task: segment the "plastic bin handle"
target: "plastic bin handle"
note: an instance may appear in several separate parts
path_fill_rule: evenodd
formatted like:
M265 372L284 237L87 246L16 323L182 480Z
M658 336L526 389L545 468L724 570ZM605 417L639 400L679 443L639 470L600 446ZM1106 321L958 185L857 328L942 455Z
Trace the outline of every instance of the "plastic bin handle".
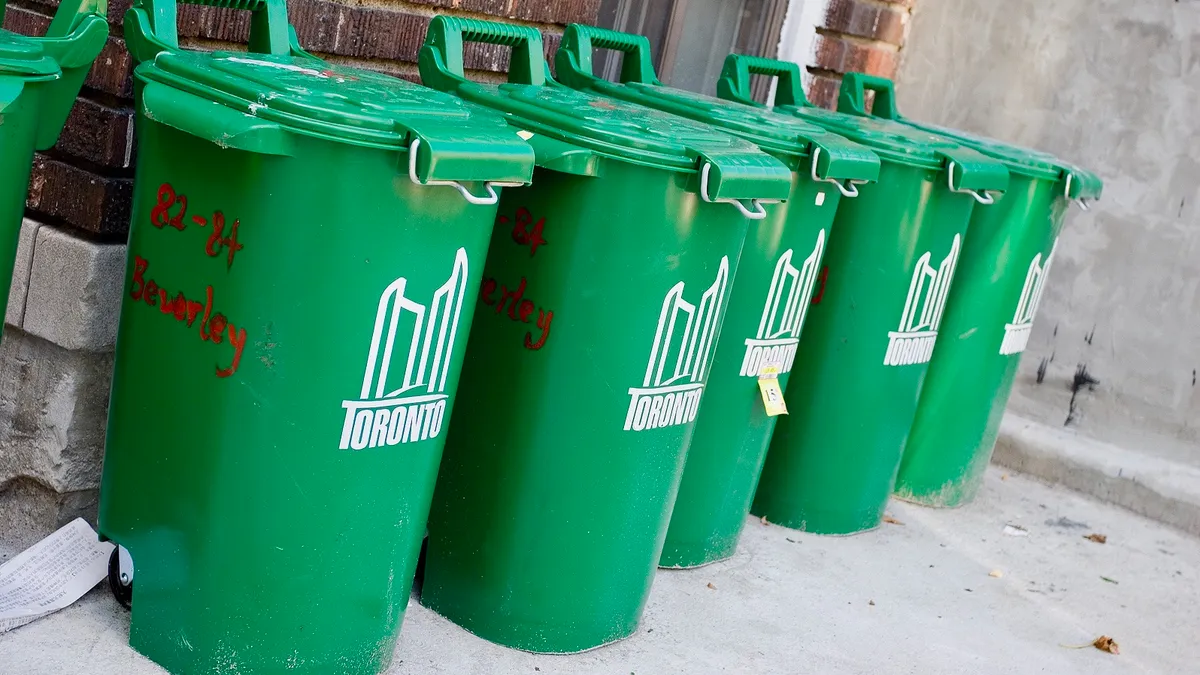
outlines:
M125 15L125 36L129 52L137 62L152 60L160 53L166 51L179 51L176 0L137 0ZM248 11L252 13L248 47L250 52L263 54L309 56L298 47L294 32L288 22L286 0L178 0L185 3Z
M901 120L896 104L894 83L888 79L862 73L852 72L844 75L840 89L837 110L843 113L866 117L875 117L891 120ZM875 98L870 112L867 111L865 95L867 91L875 92Z
M464 75L464 42L476 42L512 47L508 81L512 84L545 85L547 78L541 33L535 28L467 18L438 15L430 25L418 59L422 80L425 85L444 91L453 92L468 81Z
M107 41L109 30L106 16L108 9L107 0L63 0L48 28L45 37L36 40L46 54L55 60L63 71L61 77L46 85L46 92L35 140L37 150L47 150L56 143L89 69Z
M726 59L717 85L718 97L758 107L764 107L751 97L751 75L758 74L777 77L778 81L775 93L775 105L805 107L809 105L803 91L800 67L794 63L754 56L737 54L729 54Z
M1002 193L1007 189L1009 181L1009 173L1003 164L968 148L959 147L952 149L937 149L937 154L942 158L947 175L948 188L952 192L969 194L979 203L985 205L993 204L995 200L992 193Z
M624 54L621 65L620 82L625 83L633 82L655 85L662 85L657 77L652 64L650 42L645 36L625 33L581 24L574 23L567 26L555 60L559 80L572 87L600 79L595 76L592 63L593 50L599 48L615 50Z

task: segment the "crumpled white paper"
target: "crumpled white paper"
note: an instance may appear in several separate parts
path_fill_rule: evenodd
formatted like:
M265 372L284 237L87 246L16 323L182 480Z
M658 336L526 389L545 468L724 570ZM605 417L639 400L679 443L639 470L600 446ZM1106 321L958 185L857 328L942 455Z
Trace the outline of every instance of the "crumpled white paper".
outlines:
M20 554L0 566L0 634L69 606L106 578L110 554L114 547L112 543L99 541L97 534L83 518L78 518Z

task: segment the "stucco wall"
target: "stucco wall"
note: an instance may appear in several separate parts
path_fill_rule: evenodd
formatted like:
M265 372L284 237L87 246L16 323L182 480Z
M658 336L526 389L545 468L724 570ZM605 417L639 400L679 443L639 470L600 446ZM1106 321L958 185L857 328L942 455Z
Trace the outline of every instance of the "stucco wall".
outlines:
M1200 357L1200 46L1200 3L1195 0L921 0L917 4L898 79L899 109L910 117L950 125L1043 149L1097 171L1106 180L1104 199L1085 214L1073 209L1063 236L1009 409L1049 424L1070 425L1089 435L1200 463L1200 399L1196 388ZM1099 384L1072 387L1082 367Z

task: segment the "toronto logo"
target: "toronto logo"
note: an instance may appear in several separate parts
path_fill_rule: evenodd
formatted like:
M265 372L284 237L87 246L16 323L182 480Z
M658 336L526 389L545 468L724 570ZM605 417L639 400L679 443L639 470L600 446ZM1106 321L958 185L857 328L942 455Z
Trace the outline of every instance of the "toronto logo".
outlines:
M434 293L429 307L406 297L407 279L401 276L388 286L380 296L359 399L342 401L345 418L339 448L356 450L388 446L436 438L442 429L448 398L446 389L463 303L468 267L466 250L458 248L449 280ZM402 377L393 379L391 375L400 373L402 365Z
M1005 335L999 353L1003 355L1012 355L1021 353L1026 349L1035 316L1042 296L1045 280L1049 273L1053 262L1054 254L1057 244L1056 240L1043 265L1041 252L1031 261L1017 305L1012 322L1005 325Z
M801 331L818 274L818 266L825 244L825 230L820 230L814 248L799 269L792 265L793 250L789 249L779 257L768 292L756 336L745 340L746 349L740 371L741 376L758 377L763 366L776 366L781 374L791 372L794 361Z
M629 388L630 399L624 430L639 431L689 423L695 420L704 386L706 366L718 334L729 273L728 257L722 257L715 281L703 294L699 306L683 300L684 282L677 283L664 297L642 387Z
M912 277L903 313L897 330L889 332L889 343L884 362L884 366L902 366L926 363L931 359L939 327L953 278L960 249L960 235L955 235L950 251L936 270L930 266L931 252L926 252L918 261Z

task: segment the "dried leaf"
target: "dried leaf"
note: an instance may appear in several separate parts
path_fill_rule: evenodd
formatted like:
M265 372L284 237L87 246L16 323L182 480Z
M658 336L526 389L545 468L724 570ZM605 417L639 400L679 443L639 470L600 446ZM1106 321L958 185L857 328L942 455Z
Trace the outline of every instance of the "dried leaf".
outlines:
M883 515L883 522L895 525L899 525L903 526L905 524L900 521L889 515Z
M713 583L709 582L707 585L708 588L714 590L718 589L717 588Z
M998 578L1003 578L1003 573L1000 569L995 569L989 572L989 577Z
M1004 473L1006 474L1002 474L1001 479L1003 481L1007 480L1008 478L1008 474Z
M1070 649L1084 649L1090 646L1103 651L1116 655L1120 654L1118 643L1113 638L1103 635L1091 642L1080 645L1059 645L1062 647Z
M1092 644L1097 649L1116 655L1120 654L1118 643L1111 637L1102 635L1095 640Z
M1103 534L1095 533L1087 535L1084 538L1099 544L1105 544L1107 540L1107 536Z
M760 518L760 523L765 526L765 525L769 525L769 523L766 516L765 515Z
M1023 537L1028 536L1028 530L1020 526L1006 524L1002 533L1008 536Z

